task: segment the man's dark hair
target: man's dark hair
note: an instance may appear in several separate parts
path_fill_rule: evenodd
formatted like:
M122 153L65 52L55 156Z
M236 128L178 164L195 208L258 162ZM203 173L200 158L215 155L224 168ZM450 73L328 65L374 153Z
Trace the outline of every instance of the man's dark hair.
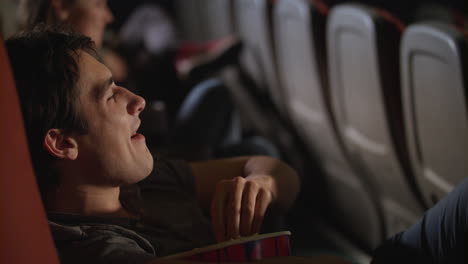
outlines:
M58 184L58 179L52 165L54 158L44 150L43 145L45 135L48 130L54 128L63 129L65 133L86 133L87 123L79 116L79 95L77 87L77 82L79 78L79 69L77 61L80 52L84 51L96 57L93 43L91 39L80 34L56 30L41 25L31 31L21 33L5 41L21 103L22 112L25 124L26 132L33 163L41 193Z

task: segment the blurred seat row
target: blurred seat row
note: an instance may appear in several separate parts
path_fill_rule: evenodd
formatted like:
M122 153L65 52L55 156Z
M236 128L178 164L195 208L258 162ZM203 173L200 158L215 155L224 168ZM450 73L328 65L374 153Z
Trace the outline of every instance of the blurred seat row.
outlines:
M202 13L197 21L198 28L213 38L236 33L245 44L240 66L255 85L247 88L270 101L281 118L291 123L307 149L317 160L323 171L329 192L327 198L338 224L365 247L374 248L386 238L411 225L431 206L446 194L468 174L468 36L460 24L451 23L432 15L407 25L389 12L378 8L359 4L342 4L331 6L320 0L197 0L197 8ZM245 108L253 126L275 134L275 126L256 104L256 99L251 99L236 85L231 91L241 107ZM454 21L460 21L460 14L454 14ZM192 1L179 1L181 5Z

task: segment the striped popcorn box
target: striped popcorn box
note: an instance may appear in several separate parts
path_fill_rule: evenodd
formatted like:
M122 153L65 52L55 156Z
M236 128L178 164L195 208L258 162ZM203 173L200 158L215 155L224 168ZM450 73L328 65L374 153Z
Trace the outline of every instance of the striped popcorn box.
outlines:
M283 232L270 233L250 236L211 245L206 247L194 249L190 251L179 253L164 257L168 259L175 259L196 261L221 263L228 262L245 262L259 260L264 258L280 256L291 256L291 250L289 236L292 234L288 231L281 231Z

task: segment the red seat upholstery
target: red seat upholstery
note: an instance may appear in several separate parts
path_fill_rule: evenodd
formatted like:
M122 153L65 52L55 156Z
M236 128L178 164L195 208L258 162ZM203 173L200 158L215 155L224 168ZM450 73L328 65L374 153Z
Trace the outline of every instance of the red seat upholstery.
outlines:
M19 102L6 52L3 42L0 38L0 111L3 115L0 119L0 223L0 263L59 263L50 232L34 175L27 144Z

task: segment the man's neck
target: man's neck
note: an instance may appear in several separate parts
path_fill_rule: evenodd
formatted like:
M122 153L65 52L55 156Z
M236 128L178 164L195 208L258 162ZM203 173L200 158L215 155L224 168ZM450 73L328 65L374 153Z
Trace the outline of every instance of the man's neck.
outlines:
M46 195L45 205L47 210L52 212L69 213L84 215L123 217L128 217L130 216L122 206L119 199L120 187L109 187L85 186L81 185L77 186L63 186L63 185L50 192Z

